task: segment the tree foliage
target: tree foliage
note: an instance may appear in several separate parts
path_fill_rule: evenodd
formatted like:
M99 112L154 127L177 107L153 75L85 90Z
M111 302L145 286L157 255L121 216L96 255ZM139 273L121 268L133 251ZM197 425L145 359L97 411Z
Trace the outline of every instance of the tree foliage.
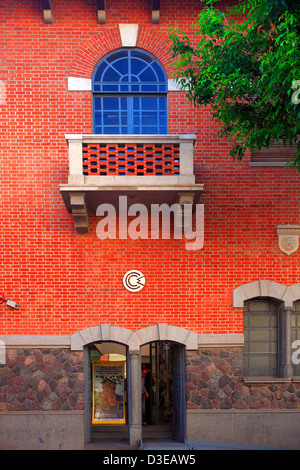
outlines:
M230 152L233 158L241 160L247 150L257 150L264 146L269 147L282 140L285 145L295 147L295 154L288 166L297 166L300 172L300 144L299 140L300 126L300 52L300 32L299 28L300 2L292 0L241 0L224 13L217 9L215 0L205 2L195 27L197 41L193 40L184 32L175 27L170 30L169 42L174 61L176 82L186 91L188 99L195 105L211 106L213 116L220 124L220 137L232 139L233 144Z

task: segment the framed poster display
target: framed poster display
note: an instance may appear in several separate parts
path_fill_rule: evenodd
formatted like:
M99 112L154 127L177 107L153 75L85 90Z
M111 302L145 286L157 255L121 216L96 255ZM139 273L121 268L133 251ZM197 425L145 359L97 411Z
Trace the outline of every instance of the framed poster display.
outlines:
M111 424L125 424L125 384L124 369L125 361L92 361L93 392L92 424L96 425Z

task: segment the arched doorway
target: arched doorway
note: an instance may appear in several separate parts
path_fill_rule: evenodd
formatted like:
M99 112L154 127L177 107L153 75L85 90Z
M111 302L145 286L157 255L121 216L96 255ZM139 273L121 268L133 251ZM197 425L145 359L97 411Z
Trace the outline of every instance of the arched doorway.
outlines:
M91 442L93 438L92 413L92 382L91 351L95 347L101 354L108 351L104 349L106 342L111 349L116 343L126 348L126 391L127 403L126 407L127 419L125 423L128 434L128 445L134 448L142 438L142 416L141 371L143 355L142 347L148 344L158 343L158 345L169 344L172 349L169 359L172 370L172 422L172 438L183 442L185 438L185 374L184 370L186 350L198 350L198 335L188 329L166 324L157 324L134 331L121 327L106 324L87 328L76 333L71 336L71 350L84 350L85 411L85 443Z
M96 342L86 345L84 349L85 363L85 395L86 411L85 415L86 433L86 442L101 445L118 442L120 444L129 444L128 411L128 389L127 385L128 373L128 348L126 345L114 342Z
M172 341L157 341L141 346L142 379L142 416L143 420L142 435L143 442L174 439L178 441L183 442L185 438L185 347Z

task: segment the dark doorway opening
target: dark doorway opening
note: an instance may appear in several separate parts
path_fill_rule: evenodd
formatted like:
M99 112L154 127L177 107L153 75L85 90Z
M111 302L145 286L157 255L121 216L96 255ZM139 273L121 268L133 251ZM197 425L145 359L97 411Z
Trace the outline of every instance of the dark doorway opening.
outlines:
M160 440L173 439L183 442L185 438L185 397L184 362L185 352L184 347L176 343L167 341L158 341L142 346L141 350L142 372L144 367L147 371L146 379L144 379L147 396L142 393L143 423L142 433L144 442L151 440Z

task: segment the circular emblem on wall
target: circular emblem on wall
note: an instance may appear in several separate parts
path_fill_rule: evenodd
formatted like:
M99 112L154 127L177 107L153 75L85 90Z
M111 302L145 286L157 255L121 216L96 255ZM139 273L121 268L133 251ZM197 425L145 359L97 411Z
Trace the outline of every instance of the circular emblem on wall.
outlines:
M140 271L136 270L130 270L124 275L123 280L123 284L125 288L126 289L131 292L137 292L141 290L145 285L145 276Z

